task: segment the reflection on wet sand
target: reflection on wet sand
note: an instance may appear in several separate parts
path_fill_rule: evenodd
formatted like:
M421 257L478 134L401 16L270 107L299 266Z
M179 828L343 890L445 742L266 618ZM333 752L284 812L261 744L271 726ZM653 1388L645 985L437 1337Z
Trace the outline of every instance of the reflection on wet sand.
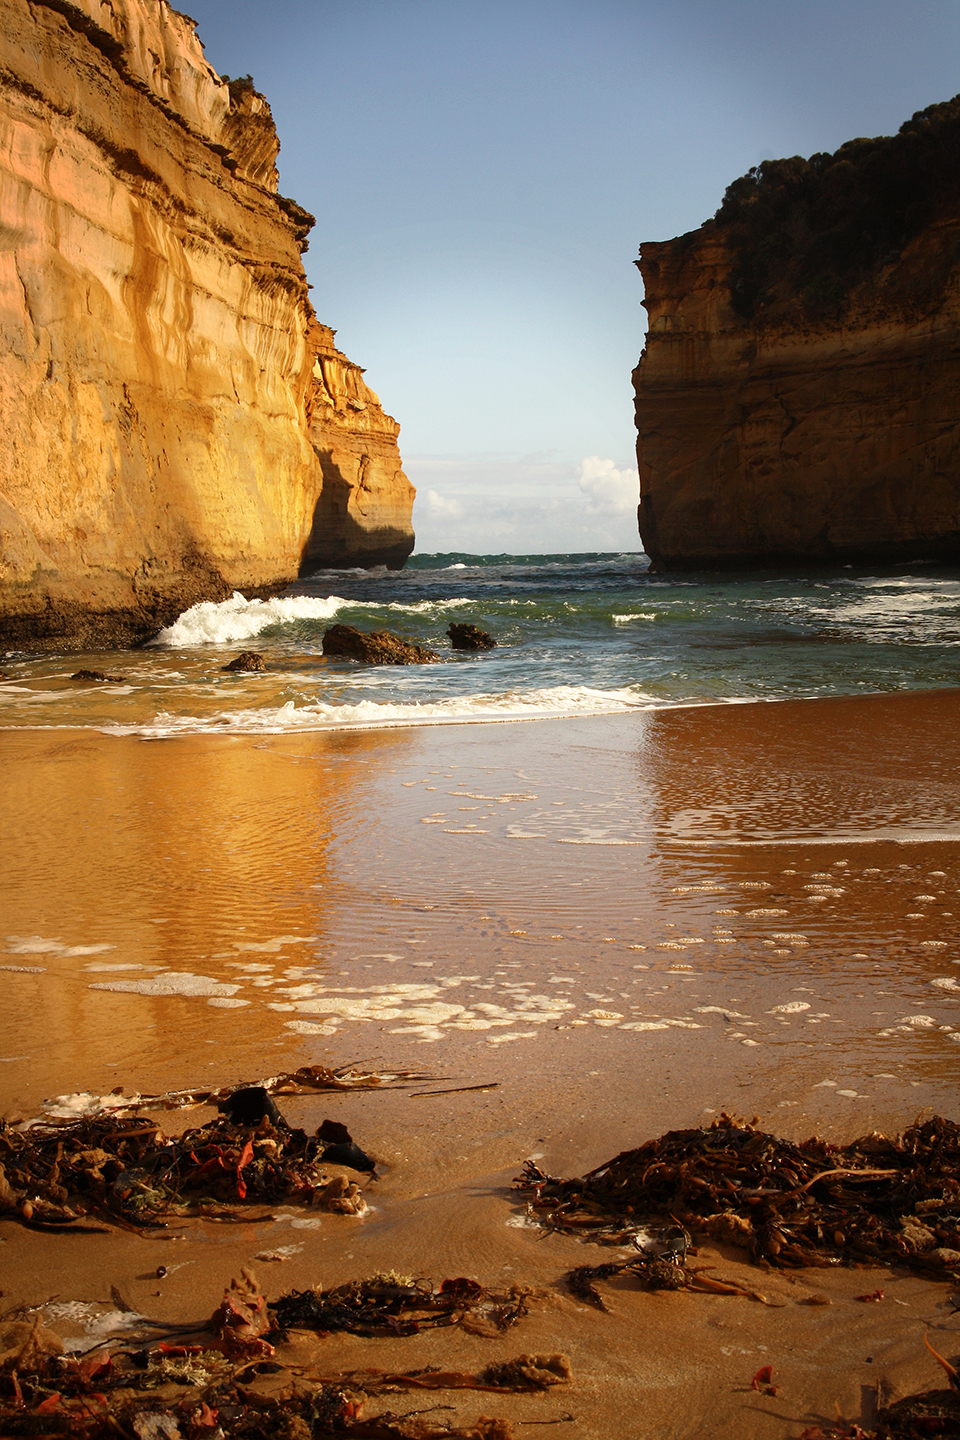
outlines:
M527 1156L555 1175L579 1175L667 1129L707 1124L720 1109L761 1116L764 1128L797 1140L815 1132L840 1140L909 1124L925 1108L954 1118L960 1027L959 850L951 806L960 731L960 698L941 695L704 708L654 716L331 736L221 737L153 744L95 736L5 735L0 900L3 907L0 1111L33 1113L44 1096L68 1090L228 1084L309 1063L360 1059L452 1077L427 1089L496 1080L497 1089L414 1098L405 1090L283 1101L290 1123L310 1129L335 1116L379 1162L367 1219L278 1213L254 1225L189 1229L180 1236L43 1236L0 1221L0 1241L16 1247L18 1294L30 1303L103 1297L105 1274L142 1312L183 1319L213 1311L228 1277L264 1250L286 1256L265 1275L270 1294L389 1270L544 1286L551 1302L523 1333L523 1346L572 1355L578 1435L607 1440L642 1397L652 1433L754 1437L796 1432L834 1408L867 1422L869 1386L894 1395L938 1383L922 1327L951 1323L946 1287L919 1276L840 1269L763 1277L768 1306L720 1295L646 1295L611 1281L611 1315L589 1314L562 1290L561 1273L596 1257L572 1238L530 1230L508 1182ZM409 1341L324 1341L324 1371L360 1364L475 1367L475 1338L438 1332ZM782 1393L769 1401L750 1389L750 1376L772 1361ZM757 1285L743 1261L707 1254L704 1260ZM887 1304L855 1304L856 1296L887 1286ZM138 992L91 989L134 981Z
M11 735L4 877L9 1020L3 1046L5 1104L20 1107L67 1088L225 1083L301 1064L374 1056L387 1066L423 1065L427 1044L447 1072L549 1077L555 1085L598 1066L627 1067L650 1114L683 1093L701 1112L742 1101L743 1085L797 1124L879 1124L922 1103L947 1105L960 1031L955 900L959 879L952 807L960 696L940 694L695 708L607 719L332 735L198 738L156 745L118 738Z
M351 804L351 788L368 752L379 766L405 750L405 734L311 736L278 746L226 738L152 744L93 735L65 739L62 733L9 732L3 736L6 811L0 839L0 907L3 913L5 1007L0 1053L7 1062L0 1073L7 1107L65 1087L132 1083L149 1088L182 1084L187 1071L210 1069L206 1043L229 1046L235 1064L275 1065L273 1053L257 1058L265 1038L243 1013L259 995L264 977L327 964L327 916L344 902L349 889L330 867L329 846Z

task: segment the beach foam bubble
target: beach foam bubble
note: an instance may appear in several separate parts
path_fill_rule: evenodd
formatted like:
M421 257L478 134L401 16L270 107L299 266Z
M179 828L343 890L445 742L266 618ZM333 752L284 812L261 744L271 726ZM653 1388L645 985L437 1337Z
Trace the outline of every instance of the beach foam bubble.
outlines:
M241 988L239 984L224 984L213 979L188 972L167 972L148 978L133 980L117 980L93 983L88 988L95 990L155 996L171 996L228 997L233 995Z

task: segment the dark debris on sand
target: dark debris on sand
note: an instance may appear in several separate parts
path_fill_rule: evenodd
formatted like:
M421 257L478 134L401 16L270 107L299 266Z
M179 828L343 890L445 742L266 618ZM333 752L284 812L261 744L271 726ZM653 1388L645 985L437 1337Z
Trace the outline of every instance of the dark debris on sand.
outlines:
M753 1263L784 1268L861 1264L897 1264L928 1270L943 1278L960 1278L960 1125L937 1116L889 1137L875 1131L843 1147L817 1138L795 1144L723 1115L708 1128L673 1131L618 1156L579 1179L562 1180L546 1175L530 1162L516 1184L528 1197L529 1212L548 1227L619 1244L631 1239L641 1225L671 1221L693 1232L746 1249Z
M246 1269L225 1291L223 1302L207 1325L195 1327L199 1343L161 1343L140 1348L115 1342L78 1357L65 1355L59 1337L42 1327L38 1313L31 1322L0 1322L0 1432L5 1436L77 1436L84 1440L114 1440L117 1435L138 1440L267 1440L313 1440L330 1435L406 1440L514 1440L515 1432L507 1421L481 1416L472 1426L454 1427L423 1418L442 1406L364 1417L363 1410L369 1397L412 1390L476 1390L500 1393L545 1392L572 1379L567 1356L522 1354L484 1367L477 1373L429 1368L406 1372L354 1371L338 1376L314 1376L276 1360L268 1335L276 1336L276 1315L288 1297L268 1307L253 1273ZM475 1281L463 1279L442 1284L437 1292L420 1287L411 1311L440 1310L451 1324L494 1297ZM351 1287L363 1305L396 1311L399 1291L412 1290L394 1277L374 1277Z
M291 1293L269 1306L278 1332L296 1328L311 1328L323 1333L345 1331L362 1336L411 1335L432 1327L457 1325L473 1333L493 1336L507 1329L529 1313L528 1305L535 1292L524 1286L514 1284L504 1291L489 1290L468 1277L446 1278L436 1290L431 1281L390 1273L348 1283L327 1291L317 1289Z
M340 1122L325 1120L313 1135L287 1124L263 1087L250 1087L235 1094L215 1120L168 1138L154 1119L100 1114L68 1123L36 1123L25 1129L0 1124L0 1210L35 1228L64 1227L83 1230L82 1217L91 1217L140 1230L165 1224L166 1218L214 1214L227 1219L232 1206L283 1203L318 1207L343 1214L361 1214L366 1208L359 1185L327 1170L333 1164L375 1175L375 1166Z

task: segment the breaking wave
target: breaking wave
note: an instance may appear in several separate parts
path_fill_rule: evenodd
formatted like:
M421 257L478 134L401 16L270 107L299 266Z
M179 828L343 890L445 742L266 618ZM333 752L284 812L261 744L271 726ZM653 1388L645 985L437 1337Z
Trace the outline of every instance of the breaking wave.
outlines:
M621 713L652 708L656 702L631 690L602 691L582 686L561 686L523 692L465 695L429 702L379 702L364 700L351 704L332 704L320 700L297 705L292 699L281 706L223 711L202 716L160 714L146 724L103 726L103 733L157 739L186 734L223 733L270 734L337 729L376 728L486 722Z
M278 597L267 600L248 600L236 591L230 600L219 602L201 602L188 609L171 625L160 632L152 644L181 648L210 643L241 641L254 638L268 628L304 620L329 620L350 602L335 595L324 598L306 597Z

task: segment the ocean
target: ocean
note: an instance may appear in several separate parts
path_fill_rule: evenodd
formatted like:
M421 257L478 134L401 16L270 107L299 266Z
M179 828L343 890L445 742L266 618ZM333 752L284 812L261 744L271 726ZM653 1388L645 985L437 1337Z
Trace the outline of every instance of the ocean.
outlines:
M1 661L0 726L95 728L107 734L160 738L185 733L271 733L610 714L704 703L766 701L960 686L960 569L918 565L887 569L845 569L796 577L777 574L653 575L643 554L477 555L455 554L413 556L403 571L322 571L270 601L231 600L196 605L143 649L110 653L9 654ZM438 651L445 663L430 666L370 667L322 658L322 633L333 623L388 630ZM468 621L493 634L498 648L478 655L452 651L445 632L451 621ZM245 647L262 653L268 674L225 674L222 667ZM82 682L69 678L80 668L104 670L120 683Z

